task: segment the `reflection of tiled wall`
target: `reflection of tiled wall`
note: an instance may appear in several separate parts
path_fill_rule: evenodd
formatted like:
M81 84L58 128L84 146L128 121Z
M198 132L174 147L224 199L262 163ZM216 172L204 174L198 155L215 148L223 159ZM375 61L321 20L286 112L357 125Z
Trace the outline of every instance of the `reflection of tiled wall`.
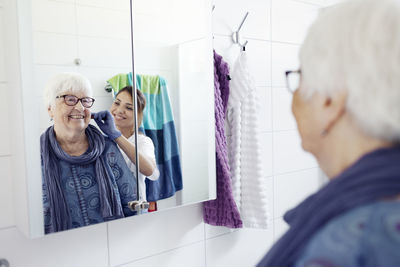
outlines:
M111 105L112 101L111 95L104 90L106 80L119 73L128 73L131 69L130 22L129 1L100 1L80 0L68 1L46 0L33 0L32 5L33 54L34 60L35 90L38 97L38 104L42 104L41 97L43 89L48 79L55 73L69 71L78 72L87 77L91 81L96 101L92 109L94 111L106 109ZM49 117L43 104L41 111L41 128L45 129L50 125ZM73 63L76 58L81 59L81 65L77 66Z
M298 63L296 54L307 27L312 20L320 6L333 1L321 0L304 0L300 1L288 0L215 0L214 21L215 49L231 63L236 59L238 48L230 43L230 31L236 29L246 11L251 11L248 20L243 27L243 37L249 40L247 51L249 58L249 66L254 76L262 105L261 112L264 119L261 126L263 145L264 175L269 183L268 191L271 197L272 221L270 230L259 230L245 229L233 231L228 229L208 226L202 222L202 210L199 204L83 228L34 240L29 240L22 236L15 227L13 202L12 197L12 183L8 168L11 160L12 149L9 145L9 132L7 126L13 115L9 114L6 100L7 82L4 73L2 37L3 23L3 12L0 1L0 111L2 115L0 119L0 214L0 258L7 258L13 267L24 266L186 266L251 266L255 264L280 234L285 231L286 227L281 218L284 212L318 187L319 170L313 158L301 150L300 142L290 110L291 97L284 87L283 70L297 67ZM103 5L108 1L92 0L76 0L83 6L78 16L88 21L88 30L92 30L93 26L87 8L93 5ZM75 0L52 1L45 8L59 8L65 11L64 22L71 18L73 11L69 7ZM108 70L88 66L85 74L94 78L102 71L104 76ZM114 1L115 6L103 6L105 13L118 12L116 6L125 4L125 0ZM65 36L76 30L72 24L64 23ZM50 66L38 64L35 69L42 73L49 71ZM52 26L39 24L34 27L50 27ZM34 4L45 0L33 0ZM112 18L106 21L112 24ZM95 38L87 36L87 40ZM99 59L92 57L94 62ZM63 21L63 17L56 20Z

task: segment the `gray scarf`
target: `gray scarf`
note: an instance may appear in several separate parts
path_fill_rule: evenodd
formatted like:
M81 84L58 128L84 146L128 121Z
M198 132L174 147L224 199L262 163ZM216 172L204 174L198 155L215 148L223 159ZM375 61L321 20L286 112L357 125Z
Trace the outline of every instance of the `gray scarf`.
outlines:
M66 200L60 182L60 168L57 161L63 160L71 164L84 165L95 163L95 168L96 176L99 192L101 212L102 217L106 220L124 217L120 200L113 188L112 179L113 173L106 168L104 158L101 156L105 148L105 141L104 137L98 129L92 125L88 125L85 132L89 142L89 147L87 151L80 156L71 156L63 151L56 139L54 131L54 126L49 127L42 135L40 139L41 145L41 152L43 171L43 179L48 193L48 197L50 205L50 209L51 221L55 232L72 228L72 224Z

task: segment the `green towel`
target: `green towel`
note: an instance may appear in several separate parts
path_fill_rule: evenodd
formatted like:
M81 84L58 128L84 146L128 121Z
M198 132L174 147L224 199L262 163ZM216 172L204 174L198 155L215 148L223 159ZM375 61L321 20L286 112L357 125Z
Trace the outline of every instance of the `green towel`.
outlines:
M118 74L106 81L112 86L112 87L114 91L113 97L114 96L123 88L129 85L130 85L129 79L127 74Z

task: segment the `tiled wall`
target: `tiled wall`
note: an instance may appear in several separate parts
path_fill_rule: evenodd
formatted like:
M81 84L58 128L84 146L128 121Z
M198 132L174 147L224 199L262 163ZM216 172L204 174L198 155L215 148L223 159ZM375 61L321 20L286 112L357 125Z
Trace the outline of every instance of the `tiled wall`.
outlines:
M290 109L291 96L284 87L283 71L298 67L297 52L308 26L315 16L319 8L329 2L324 0L305 0L301 1L287 0L215 0L214 21L214 47L229 63L233 63L240 49L230 42L231 31L236 30L246 11L251 12L242 29L243 38L249 40L247 51L249 59L249 67L255 79L261 102L263 151L264 175L268 182L271 207L271 228L267 230L244 229L233 230L205 225L202 220L202 211L201 204L193 205L152 214L101 224L30 240L21 235L15 227L14 210L19 208L12 204L12 184L9 168L12 150L8 141L11 134L7 127L12 117L8 112L6 97L7 83L4 72L3 56L4 52L2 34L4 27L2 1L0 0L0 111L2 115L0 119L0 173L0 258L6 258L13 266L184 266L252 266L261 258L275 240L287 228L281 218L284 212L317 188L320 183L320 172L314 159L301 150L300 141ZM67 5L71 1L63 0L54 3ZM65 32L74 31L69 25L65 25ZM87 6L95 1L85 0Z

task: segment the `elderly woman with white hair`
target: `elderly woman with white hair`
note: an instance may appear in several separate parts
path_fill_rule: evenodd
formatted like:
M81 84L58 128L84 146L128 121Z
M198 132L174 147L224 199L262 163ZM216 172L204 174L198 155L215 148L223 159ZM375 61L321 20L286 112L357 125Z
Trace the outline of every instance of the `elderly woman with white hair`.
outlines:
M113 140L119 136L110 136L106 137L95 127L89 124L91 117L91 108L94 102L90 82L80 74L72 73L62 73L55 76L47 83L45 96L48 113L54 123L40 137L43 186L44 224L46 233L56 232L111 220L136 214L128 208L128 202L136 200L136 180L127 166L119 149Z
M296 71L287 71L288 87L294 93L292 107L304 149L312 153L330 180L325 186L284 215L284 220L291 226L257 266L386 266L400 266L400 0L350 0L323 10L311 27L300 51L300 69Z

